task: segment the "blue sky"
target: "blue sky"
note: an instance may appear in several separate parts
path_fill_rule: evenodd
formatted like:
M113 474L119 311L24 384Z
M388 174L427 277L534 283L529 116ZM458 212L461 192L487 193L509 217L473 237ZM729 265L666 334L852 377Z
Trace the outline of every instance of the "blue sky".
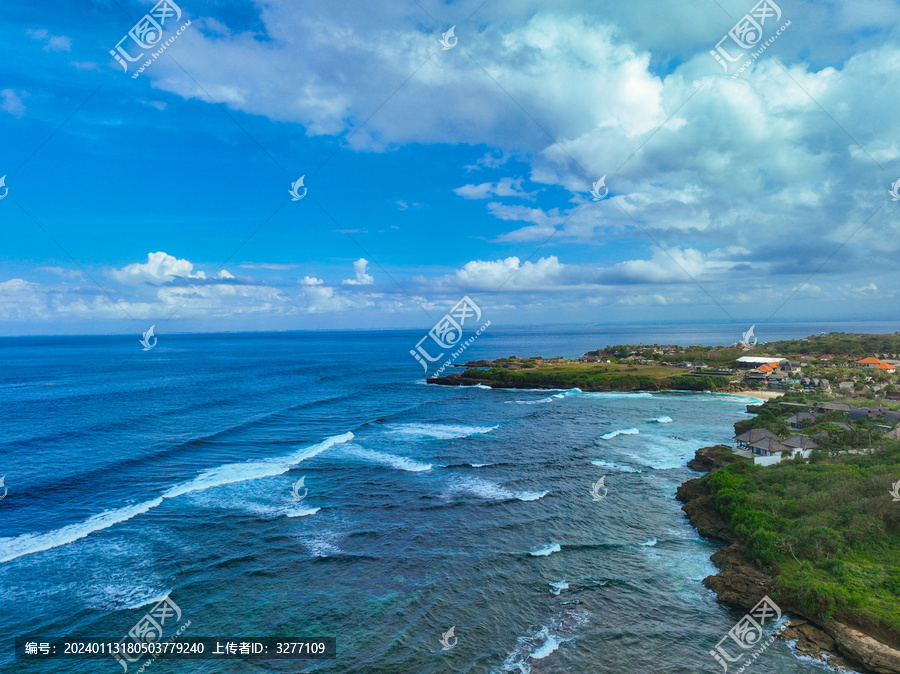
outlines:
M157 331L429 327L465 294L477 302L494 325L689 320L743 324L776 321L894 319L897 301L898 207L888 191L900 175L900 109L896 104L899 8L888 1L789 2L760 6L741 1L600 3L487 0L472 2L180 2L163 29L164 52L134 79L140 59L124 72L109 53L155 3L120 2L12 2L0 31L0 172L9 191L0 202L0 334L137 333L155 322ZM726 73L709 53L743 16L756 10L766 50L735 78L737 65L753 52L726 41L728 54L744 54ZM308 193L292 202L288 189L303 174ZM593 202L589 190L602 175L610 194ZM458 44L442 50L441 35L453 25Z

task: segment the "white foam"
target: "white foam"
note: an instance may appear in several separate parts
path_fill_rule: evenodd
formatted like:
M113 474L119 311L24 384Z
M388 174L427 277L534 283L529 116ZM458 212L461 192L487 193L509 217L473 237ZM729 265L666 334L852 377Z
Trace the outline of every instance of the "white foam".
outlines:
M637 473L641 473L642 470L627 466L623 466L612 462L600 460L593 460L589 463L598 467L609 468L623 472Z
M508 672L518 674L530 674L533 668L530 661L544 659L557 650L561 644L573 640L576 636L571 632L587 622L588 617L586 613L570 614L553 619L549 625L542 626L538 632L530 636L518 637L516 645L505 659L500 668L492 670L492 674L502 672Z
M602 439L611 439L616 437L619 435L630 435L639 434L639 430L635 428L630 428L628 429L616 430L601 436Z
M0 564L18 557L43 551L73 542L94 533L130 519L160 505L165 499L222 485L281 474L290 470L292 466L337 444L346 442L354 437L352 433L347 433L330 437L319 443L277 459L223 465L203 472L195 479L172 487L160 497L137 504L107 511L90 517L85 521L65 526L47 533L33 534L23 534L13 538L0 538Z
M130 610L144 607L145 606L154 605L167 598L171 594L172 590L170 588L169 590L156 594L149 598L139 600L136 602L123 607L123 610Z
M381 452L354 445L349 451L353 454L361 458L373 461L400 470L411 472L420 472L427 471L432 469L432 464L422 463L409 458Z
M314 508L293 510L286 512L287 517L291 518L298 517L302 517L312 515L316 513L320 510L320 507L316 507Z
M523 501L533 501L541 499L549 493L547 490L542 492L518 492L517 499Z
M555 552L561 551L561 544L553 543L534 551L530 551L530 555L535 556L547 556Z
M557 582L551 582L550 586L554 588L553 593L555 595L559 595L562 590L569 589L569 585L566 581L562 580Z
M478 383L473 386L469 387L472 388L478 388L482 389L493 390L492 387L479 383Z
M470 467L477 468L489 466L494 464L488 463L477 464L469 463Z
M672 423L673 419L666 415L664 415L650 420L651 422L664 423Z
M191 481L173 487L163 494L163 498L171 498L195 491L199 491L223 485L279 475L289 471L292 466L315 456L337 444L348 442L354 437L353 433L349 432L331 437L322 442L297 451L289 455L275 459L226 464L203 472Z
M531 653L530 657L537 660L546 658L559 648L561 642L552 635L548 634L543 645Z
M523 491L518 492L507 489L495 483L480 478L466 477L454 483L451 487L451 492L467 492L482 498L501 501L506 500L534 501L542 498L547 495L548 491L537 492Z
M327 557L331 555L340 553L343 551L331 542L322 538L317 538L310 541L306 541L306 545L312 555L316 557Z
M476 426L457 424L408 423L395 428L391 432L395 434L430 437L438 439L452 439L468 437L475 434L484 434L495 430L500 425L488 426Z
M552 398L550 397L540 399L536 400L531 400L521 401L523 400L505 401L507 405L513 403L523 405L543 404L552 402ZM562 396L553 396L556 397L564 397Z
M98 531L128 520L161 504L164 498L158 498L134 505L104 512L93 516L82 522L68 525L46 533L29 533L10 538L0 538L0 563L8 561L24 555L40 552L76 541Z
M657 539L653 538L638 544L644 546L655 546L657 543Z

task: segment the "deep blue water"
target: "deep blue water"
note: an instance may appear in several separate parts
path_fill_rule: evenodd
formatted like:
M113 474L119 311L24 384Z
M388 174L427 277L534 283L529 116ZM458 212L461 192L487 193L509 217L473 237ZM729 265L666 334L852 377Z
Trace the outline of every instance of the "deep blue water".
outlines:
M158 660L151 672L719 672L721 668L708 653L743 614L720 606L699 581L716 570L708 560L716 545L697 536L674 499L676 486L697 474L684 467L696 448L727 440L750 399L710 394L602 394L447 388L427 385L408 351L421 335L414 332L161 336L154 350L142 352L135 336L0 339L0 470L9 492L0 503L0 591L5 609L0 667L15 672L122 672L113 658L42 665L12 661L11 637L28 634L102 636L118 641L159 598L169 594L192 624L185 636L335 636L339 647L335 661L268 663ZM636 332L618 338L577 330L566 332L487 332L466 352L466 359L502 355L572 355L616 341L683 341ZM786 645L777 641L750 667L753 672L808 672L824 670L796 659ZM453 625L458 643L442 651L440 637ZM607 496L595 502L590 489L602 476Z

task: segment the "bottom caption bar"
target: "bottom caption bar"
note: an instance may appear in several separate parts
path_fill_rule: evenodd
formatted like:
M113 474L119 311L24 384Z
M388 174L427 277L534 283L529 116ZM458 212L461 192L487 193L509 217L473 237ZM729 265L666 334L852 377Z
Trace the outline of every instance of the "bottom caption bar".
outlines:
M172 641L117 641L112 639L90 638L41 639L32 637L16 637L15 642L15 658L25 660L70 659L101 659L107 657L116 658L128 672L127 663L136 663L143 658L172 657L183 659L323 659L336 657L337 646L335 637L260 638L246 637L224 639L203 637L186 638L180 637Z

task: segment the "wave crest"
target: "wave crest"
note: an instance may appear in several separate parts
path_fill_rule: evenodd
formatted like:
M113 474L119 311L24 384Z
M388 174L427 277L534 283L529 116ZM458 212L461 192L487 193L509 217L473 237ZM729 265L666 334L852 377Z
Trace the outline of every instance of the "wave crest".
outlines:
M635 428L630 428L628 429L616 430L606 434L600 436L601 438L606 440L614 438L620 435L630 435L639 434L639 430Z
M551 543L544 547L529 553L532 556L547 556L555 552L561 551L561 546L557 543Z

